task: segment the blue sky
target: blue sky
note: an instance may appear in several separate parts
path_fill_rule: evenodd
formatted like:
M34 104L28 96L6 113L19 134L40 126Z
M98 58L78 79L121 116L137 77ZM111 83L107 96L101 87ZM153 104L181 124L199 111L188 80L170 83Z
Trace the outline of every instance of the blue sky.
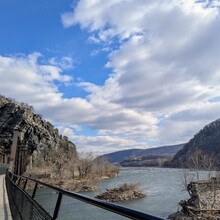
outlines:
M20 0L0 1L0 93L6 96L33 105L37 113L41 114L53 123L77 145L79 151L91 151L99 154L118 150L134 148L146 148L164 145L186 142L207 123L219 118L220 66L219 58L220 47L219 36L220 38L219 1L169 0L165 2L161 0L113 0L109 1L99 0L40 0L36 1Z
M78 77L84 80L99 84L103 84L109 71L104 68L104 66L107 61L106 57L100 55L91 57L92 50L93 52L98 47L93 45L88 42L88 35L85 31L81 31L79 25L77 25L72 28L63 28L61 17L62 13L70 9L74 2L69 0L63 1L16 1L12 0L10 1L2 1L0 10L1 18L0 22L1 28L0 42L1 40L0 50L3 55L22 54L29 54L35 52L40 52L42 55L41 62L45 62L52 57L61 58L67 56L73 59L73 64L76 68L73 70L64 72L65 74L72 75L74 70L74 77ZM80 95L77 86L73 92L71 89L60 86L61 91L63 91L64 96L68 97Z

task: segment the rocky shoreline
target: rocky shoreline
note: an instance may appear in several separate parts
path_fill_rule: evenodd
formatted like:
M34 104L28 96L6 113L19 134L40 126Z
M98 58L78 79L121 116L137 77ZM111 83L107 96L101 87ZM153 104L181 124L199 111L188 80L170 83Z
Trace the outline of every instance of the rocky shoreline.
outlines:
M30 173L26 172L24 176L30 177L36 179L37 179L42 182L68 190L75 192L86 192L95 191L99 190L99 187L95 184L100 180L112 178L117 176L119 174L117 174L110 176L104 176L91 179L90 178L80 179L63 178L61 179L56 177L52 177L51 173L48 172L42 173L37 172L39 173L34 172ZM27 188L32 189L34 186L34 184L31 184L31 181L27 186Z

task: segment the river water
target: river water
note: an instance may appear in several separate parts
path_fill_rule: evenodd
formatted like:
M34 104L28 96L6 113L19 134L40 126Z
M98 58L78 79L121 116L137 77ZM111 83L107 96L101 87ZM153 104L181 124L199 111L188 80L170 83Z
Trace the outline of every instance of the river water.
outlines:
M104 180L98 182L99 192L88 192L83 194L93 197L100 192L104 192L106 188L112 188L124 183L138 183L140 187L145 193L146 197L140 199L123 202L119 202L118 204L150 214L158 216L158 217L167 218L169 214L176 212L178 209L178 204L180 200L190 198L184 187L184 170L178 169L154 168L124 168L120 170L120 174L118 177ZM116 214L105 211L99 208L64 196L58 219L63 220L68 220L72 219L81 220L120 220L127 219ZM54 208L57 195L47 190L43 189L37 191L36 198L40 203L42 205L52 214ZM189 171L188 176L192 179L195 175L194 171ZM199 172L203 179L207 176L207 172Z

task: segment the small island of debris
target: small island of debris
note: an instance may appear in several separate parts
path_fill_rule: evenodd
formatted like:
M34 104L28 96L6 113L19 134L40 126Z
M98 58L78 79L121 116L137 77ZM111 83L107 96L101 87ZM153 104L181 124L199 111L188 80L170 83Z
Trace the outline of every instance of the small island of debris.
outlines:
M96 198L108 201L108 202L112 202L125 201L135 199L142 198L146 196L143 192L143 191L139 189L138 184L126 183L123 184L115 188L110 189L106 189L106 191L96 196Z

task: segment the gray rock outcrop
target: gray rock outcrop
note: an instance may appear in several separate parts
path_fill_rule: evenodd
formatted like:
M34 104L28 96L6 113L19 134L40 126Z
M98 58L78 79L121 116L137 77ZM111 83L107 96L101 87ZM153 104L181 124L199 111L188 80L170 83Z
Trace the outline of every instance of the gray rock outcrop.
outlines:
M191 154L192 155L194 154L196 150L198 150L204 154L207 155L211 156L213 161L213 167L220 168L220 119L217 120L207 125L192 138L188 143L184 145L183 149L178 152L177 153L172 160L169 166L176 167L191 168L190 163Z
M34 113L32 107L24 103L18 103L10 99L0 96L0 147L3 149L10 149L12 143L13 133L15 129L19 130L20 134L20 144L24 145L29 147L29 154L31 154L35 151L37 154L40 153L46 157L51 150L51 149L64 148L66 152L71 151L77 156L75 144L69 141L68 138L59 134L58 129L55 129L51 123L45 120L39 115Z

